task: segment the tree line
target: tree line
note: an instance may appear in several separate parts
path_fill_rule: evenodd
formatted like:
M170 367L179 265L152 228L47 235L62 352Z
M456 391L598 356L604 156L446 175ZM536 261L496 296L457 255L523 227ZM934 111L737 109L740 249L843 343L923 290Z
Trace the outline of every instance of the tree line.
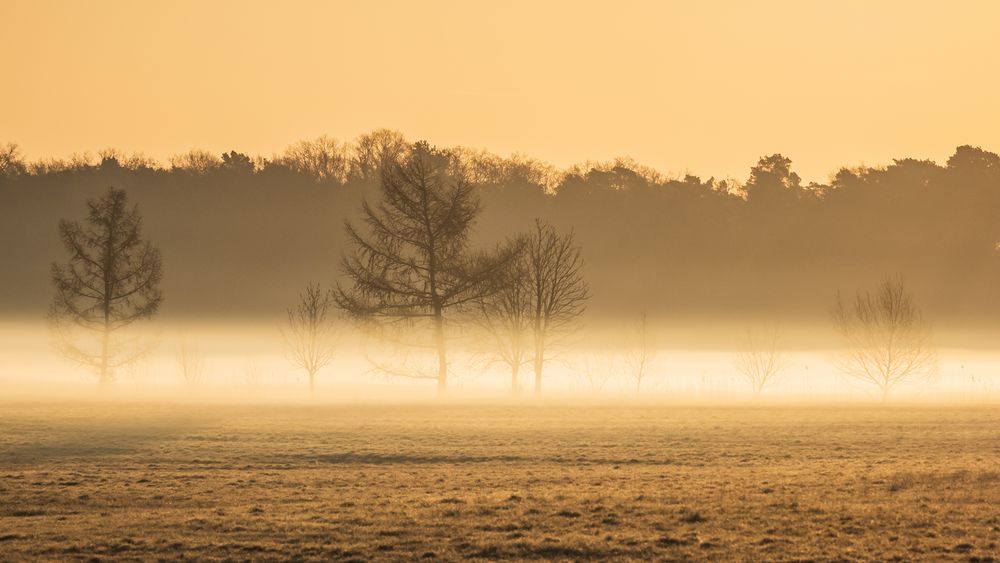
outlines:
M472 237L476 244L506 239L512 231L529 231L537 217L562 233L574 229L577 243L587 249L586 275L592 290L591 313L613 318L647 309L652 317L740 318L776 311L784 318L822 319L828 307L814 295L875 282L885 271L905 273L910 284L925 296L925 305L941 322L992 321L1000 314L1000 301L991 298L999 277L996 215L1000 205L1000 157L989 151L963 145L943 164L904 157L885 166L841 168L824 183L804 183L784 155L767 155L751 166L745 180L662 174L627 159L583 164L562 170L523 156L504 157L461 148L442 148L483 205ZM187 292L196 285L204 298L169 303L164 314L226 316L274 311L302 277L318 279L337 275L337 258L353 244L340 223L362 220L361 200L379 197L382 160L401 154L411 145L399 133L376 131L344 144L325 137L295 144L282 153L265 158L230 151L221 155L196 150L171 158L168 165L112 150L61 160L26 161L12 145L0 152L0 236L23 243L0 247L0 261L19 266L9 269L0 311L27 313L48 297L29 277L57 247L57 237L43 232L29 236L31 225L55 221L111 184L127 190L134 200L146 203L146 213L165 254L173 256L173 274L164 287L171 292ZM236 289L225 281L243 276L261 261L284 264L280 269L259 272Z
M376 338L434 350L436 370L382 368L393 375L435 380L441 392L448 386L448 333L472 325L488 334L494 356L510 369L512 390L518 392L520 367L533 364L535 394L541 393L543 372L553 334L573 329L592 293L583 272L583 256L573 231L561 232L538 217L529 231L511 235L489 247L472 244L472 231L483 208L465 167L453 153L419 142L393 154L382 154L378 167L381 187L375 198L362 200L360 221L347 221L344 227L351 245L340 261L342 280L329 289L310 282L287 314L285 337L290 361L307 372L311 391L318 371L333 361L337 311ZM63 354L95 370L102 385L111 382L115 368L133 360L142 350L121 338L128 326L157 314L161 304L162 259L158 248L144 238L137 206L129 206L127 192L111 187L100 198L89 200L85 221L60 220L58 228L67 261L52 263L51 278L55 290L49 317ZM838 296L833 318L847 345L843 371L879 386L884 398L898 382L933 371L936 360L928 330L901 279L889 278L876 293L860 293L849 306ZM761 347L749 338L750 347L737 355L737 366L758 395L780 369L776 333ZM645 315L640 323L638 344L628 359L639 392L652 354ZM185 375L191 366L182 353Z

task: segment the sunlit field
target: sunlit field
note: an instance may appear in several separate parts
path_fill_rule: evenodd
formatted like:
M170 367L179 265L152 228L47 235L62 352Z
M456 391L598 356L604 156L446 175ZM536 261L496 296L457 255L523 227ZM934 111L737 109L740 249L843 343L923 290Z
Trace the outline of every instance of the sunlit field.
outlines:
M1000 553L1000 412L996 408L896 407L656 407L631 405L489 404L230 406L197 407L152 403L3 403L0 416L0 547L5 559L96 560L110 556L133 559L262 560L527 559L908 560L992 561Z

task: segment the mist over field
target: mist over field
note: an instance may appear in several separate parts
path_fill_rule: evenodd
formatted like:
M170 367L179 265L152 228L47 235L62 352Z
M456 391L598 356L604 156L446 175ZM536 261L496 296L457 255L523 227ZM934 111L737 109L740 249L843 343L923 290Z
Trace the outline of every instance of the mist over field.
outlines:
M536 401L530 392L511 394L509 370L490 361L484 346L457 346L449 393L442 397L429 382L389 376L370 363L370 355L399 353L355 334L343 336L334 362L319 373L315 392L310 396L306 375L288 361L277 321L272 324L166 325L149 334L156 347L136 363L120 371L113 386L101 390L92 374L53 352L45 323L8 323L3 326L5 352L0 377L6 401L63 399L273 403L285 401L327 403L371 403L436 401ZM630 327L617 331L596 331L580 335L546 369L546 391L541 399L588 403L596 401L685 404L876 403L880 400L875 388L842 374L832 362L837 352L817 341L823 335L836 343L836 335L828 330L802 328L805 339L790 342L783 371L759 398L734 363L734 350L742 346L743 328L706 328L697 338L680 329L658 331L656 339L667 344L658 350L640 394L630 373L626 351L614 345ZM1000 355L986 344L976 348L965 346L969 334L957 334L953 346L939 349L940 364L934 378L903 384L894 395L900 404L993 404L1000 390L995 374ZM186 381L179 351L185 348L197 364L196 382ZM719 343L731 342L731 349Z

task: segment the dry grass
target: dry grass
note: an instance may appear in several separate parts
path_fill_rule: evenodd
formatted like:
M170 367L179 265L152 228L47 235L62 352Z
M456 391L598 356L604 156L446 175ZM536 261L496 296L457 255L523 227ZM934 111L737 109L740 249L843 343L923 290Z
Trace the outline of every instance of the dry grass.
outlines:
M0 405L0 559L94 560L98 559L303 560L441 559L680 560L930 560L991 561L1000 551L1000 409L806 409L476 406L191 407L156 405Z

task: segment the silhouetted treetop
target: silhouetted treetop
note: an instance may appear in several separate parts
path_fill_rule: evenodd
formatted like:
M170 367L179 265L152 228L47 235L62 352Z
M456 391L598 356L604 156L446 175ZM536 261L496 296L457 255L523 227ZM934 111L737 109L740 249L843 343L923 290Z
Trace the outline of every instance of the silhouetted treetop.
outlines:
M252 159L247 155L233 151L227 153L223 153L222 158L222 167L235 174L252 174L255 169L255 165Z

